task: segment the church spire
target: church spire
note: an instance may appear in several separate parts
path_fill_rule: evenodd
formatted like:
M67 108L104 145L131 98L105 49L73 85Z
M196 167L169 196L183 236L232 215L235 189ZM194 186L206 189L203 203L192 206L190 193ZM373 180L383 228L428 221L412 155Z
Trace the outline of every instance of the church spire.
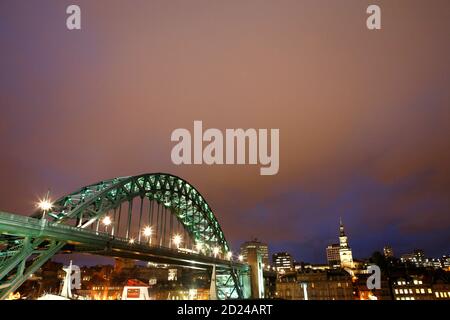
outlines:
M340 229L339 227L340 231L340 237L346 236L345 235L344 226L342 221L342 217L340 217Z

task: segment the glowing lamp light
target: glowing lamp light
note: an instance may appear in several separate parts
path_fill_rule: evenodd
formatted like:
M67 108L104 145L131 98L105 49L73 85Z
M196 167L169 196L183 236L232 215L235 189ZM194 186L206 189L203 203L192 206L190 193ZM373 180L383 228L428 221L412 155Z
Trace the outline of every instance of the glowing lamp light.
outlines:
M218 257L216 256L218 255L220 250L219 247L214 247L213 249L213 253L214 257Z
M173 242L177 247L178 248L182 241L182 239L181 235L178 234L173 237Z
M242 262L243 262L243 258L244 259L243 255L239 255L238 258L239 261Z
M102 221L102 222L105 226L109 226L112 222L111 218L109 216L105 216Z
M143 233L144 236L149 237L151 236L153 232L151 227L148 226L144 228Z
M128 244L134 244L135 243L135 239L134 238L130 238L128 242L130 243Z
M45 200L40 200L38 204L38 207L43 211L49 211L53 206L53 204L47 199L43 199Z
M232 252L230 251L228 252L227 253L227 259L230 260L231 260L232 256Z

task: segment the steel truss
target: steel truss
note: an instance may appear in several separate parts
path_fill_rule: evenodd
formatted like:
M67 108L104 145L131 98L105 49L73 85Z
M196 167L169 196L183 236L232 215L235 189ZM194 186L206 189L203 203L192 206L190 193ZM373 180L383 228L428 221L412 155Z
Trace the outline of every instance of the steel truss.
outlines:
M202 252L206 255L218 255L217 251L213 253L218 248L222 258L229 250L229 246L214 214L202 195L191 185L183 179L169 174L156 173L111 179L84 187L55 201L51 210L45 213L40 211L35 212L30 219L41 219L43 232L47 225L67 226L67 232L73 232L89 229L94 230L100 237L99 228L101 219L113 212L113 224L107 233L112 238L119 237L119 231L125 227L124 239L131 239L133 226L132 221L138 220L138 231L143 220L143 200L148 199L148 220L155 221L160 235L159 246L167 243L166 234L166 224L173 226L173 218L182 226L187 237L202 245ZM44 232L40 234L32 233L18 227L16 233L14 228L4 232L0 223L0 299L4 299L34 273L49 259L68 243L66 238L56 236L50 239ZM218 283L218 291L229 293L232 287L231 294L223 294L221 298L243 298L241 285L236 270L231 269L226 280ZM140 211L132 210L136 197L140 203ZM128 211L121 217L124 205L128 203ZM119 223L125 219L125 226ZM138 238L140 245L141 237L140 232Z

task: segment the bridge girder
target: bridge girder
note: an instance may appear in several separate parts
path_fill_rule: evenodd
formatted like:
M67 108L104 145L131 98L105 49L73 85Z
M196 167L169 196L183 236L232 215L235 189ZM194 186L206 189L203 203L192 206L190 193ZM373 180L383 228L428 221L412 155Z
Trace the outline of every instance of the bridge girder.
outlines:
M109 210L116 209L124 202L129 201L136 197L147 198L156 202L171 210L178 220L185 228L191 237L204 245L206 250L212 251L213 247L218 246L223 253L229 252L229 247L219 223L210 207L199 191L185 180L173 175L162 173L154 173L135 176L116 178L99 182L82 188L55 201L51 210L47 214L50 220L57 223L70 224L75 222L80 228L85 228L97 221ZM31 216L38 218L43 215L43 211L37 211Z
M233 282L238 297L242 298L239 280L236 275L240 272L246 272L248 267L218 258L211 256L213 249L219 248L223 254L229 252L229 246L214 213L201 194L191 185L183 179L169 174L155 173L107 180L84 187L55 201L50 211L42 218L44 213L37 211L31 217L27 217L0 213L0 299L6 298L8 294L17 289L31 274L35 272L51 257L68 244L75 248L89 251L104 255L117 256L125 255L140 260L149 261L157 259L179 265L188 265L192 267L205 267L216 265L228 274ZM142 202L144 198L158 203L158 213L161 205L172 213L194 241L202 244L205 255L187 255L173 250L144 246L140 243L132 244L128 243L131 221L131 209L129 213L127 234L125 239L110 234L98 233L98 222L111 210L121 210L123 202L128 202L130 209L135 198L141 198L140 214L142 218ZM97 229L95 233L87 229L92 226L97 221ZM1 247L6 242L6 249Z

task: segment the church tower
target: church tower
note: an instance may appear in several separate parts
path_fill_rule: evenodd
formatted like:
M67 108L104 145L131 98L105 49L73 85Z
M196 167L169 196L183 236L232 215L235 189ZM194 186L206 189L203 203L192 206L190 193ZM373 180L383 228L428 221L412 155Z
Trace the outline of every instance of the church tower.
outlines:
M342 222L342 219L340 219L339 235L339 239L340 247L339 252L341 264L341 267L346 268L353 268L354 266L351 247L350 249L348 242L348 238L345 233L344 226Z

